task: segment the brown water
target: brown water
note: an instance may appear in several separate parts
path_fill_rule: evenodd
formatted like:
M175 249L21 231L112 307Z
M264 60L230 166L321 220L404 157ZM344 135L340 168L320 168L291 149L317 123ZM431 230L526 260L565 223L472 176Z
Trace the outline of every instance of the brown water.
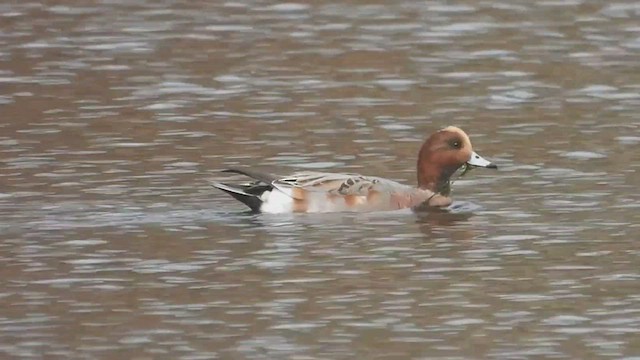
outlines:
M593 358L629 358L640 355L640 33L640 8L636 1L486 1L310 2L299 3L212 1L25 1L0 3L0 352L3 358L222 359ZM408 213L271 216L246 214L242 205L206 184L223 167L239 164L270 166L277 172L305 169L359 172L414 183L416 150L424 137L444 125L460 125L471 134L476 151L499 164L499 172L478 170L455 185L456 212L427 216Z

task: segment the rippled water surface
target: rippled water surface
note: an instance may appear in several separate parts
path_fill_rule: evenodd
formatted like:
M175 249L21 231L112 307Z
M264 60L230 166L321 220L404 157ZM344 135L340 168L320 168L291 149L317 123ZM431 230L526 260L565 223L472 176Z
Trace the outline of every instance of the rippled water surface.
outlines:
M616 358L640 356L640 22L640 5L630 0L598 1L312 1L293 3L261 1L25 1L0 3L0 352L4 358L272 359L545 358ZM470 132L476 151L499 164L499 172L477 170L455 184L456 212L420 215L407 213L272 216L247 214L242 205L207 184L224 166L259 165L280 172L304 169L357 172L414 183L416 150L427 134L452 123Z

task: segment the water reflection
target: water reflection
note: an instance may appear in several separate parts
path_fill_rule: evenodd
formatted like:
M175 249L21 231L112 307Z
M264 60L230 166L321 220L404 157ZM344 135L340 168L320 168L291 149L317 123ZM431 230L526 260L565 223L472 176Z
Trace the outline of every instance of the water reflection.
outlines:
M318 358L523 357L618 358L638 354L638 226L638 125L638 6L622 0L598 4L575 1L441 3L436 1L385 4L314 2L86 2L80 4L43 4L30 1L0 3L0 272L0 350L9 357L242 358ZM249 214L205 182L219 169L243 163L288 170L299 169L337 170L376 175L411 183L415 177L415 155L425 135L447 125L460 125L473 135L474 146L500 164L500 173L477 173L455 183L455 203L448 212L269 216Z

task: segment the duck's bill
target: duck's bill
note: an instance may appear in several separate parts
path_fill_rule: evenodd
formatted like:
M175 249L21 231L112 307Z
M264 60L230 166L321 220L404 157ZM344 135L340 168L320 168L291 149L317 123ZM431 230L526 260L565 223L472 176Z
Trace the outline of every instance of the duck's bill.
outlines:
M486 168L497 169L497 165L496 165L480 156L475 152L472 152L471 158L470 159L467 163L468 165L476 167L482 167Z

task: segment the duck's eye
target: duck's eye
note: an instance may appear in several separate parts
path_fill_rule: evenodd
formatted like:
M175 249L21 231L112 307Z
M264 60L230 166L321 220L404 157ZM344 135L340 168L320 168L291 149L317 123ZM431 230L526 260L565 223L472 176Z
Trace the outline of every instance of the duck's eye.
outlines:
M457 140L455 140L450 143L450 144L453 148L460 149L461 147L461 142Z

